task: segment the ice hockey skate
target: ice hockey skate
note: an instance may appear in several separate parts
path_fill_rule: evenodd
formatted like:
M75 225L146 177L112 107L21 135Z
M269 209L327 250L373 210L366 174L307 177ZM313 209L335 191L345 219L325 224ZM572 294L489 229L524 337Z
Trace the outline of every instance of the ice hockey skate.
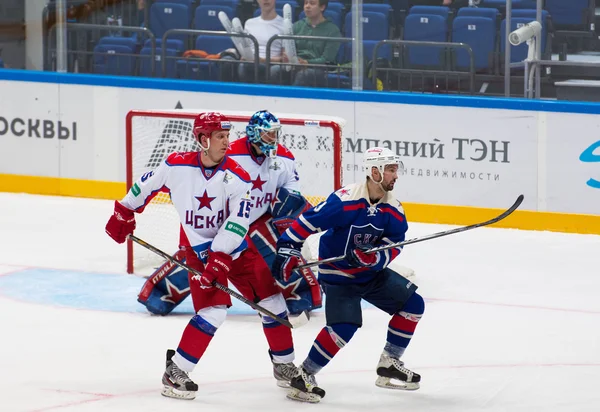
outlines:
M416 390L420 388L420 375L404 367L404 363L398 359L382 354L377 367L377 373L378 377L375 384L380 387L389 389L412 390Z
M164 396L178 399L193 400L195 397L199 386L191 380L186 372L182 370L172 361L172 357L175 355L175 351L170 348L167 352L166 369L162 379L162 382L164 386L161 393Z
M298 369L298 374L291 380L290 385L291 387L286 397L296 401L312 403L317 403L325 396L325 392L322 388L318 387L315 376L306 372L302 367Z
M292 362L286 363L278 363L274 362L270 350L269 355L273 364L273 374L276 380L277 386L284 388L290 388L290 382L298 373L298 369Z

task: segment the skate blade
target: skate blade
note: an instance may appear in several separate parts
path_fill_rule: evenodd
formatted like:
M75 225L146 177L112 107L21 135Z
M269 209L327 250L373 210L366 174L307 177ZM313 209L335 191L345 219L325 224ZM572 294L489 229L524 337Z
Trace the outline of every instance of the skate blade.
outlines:
M296 401L308 403L316 403L320 402L321 398L318 394L305 392L295 388L291 388L287 395L287 398Z
M276 383L278 387L288 389L291 387L289 381L283 380L276 380Z
M392 381L392 378L379 376L375 382L376 386L383 388L389 389L402 390L412 391L420 389L420 384L417 382L405 382L397 380Z
M178 399L187 400L191 400L195 399L196 395L196 392L192 391L181 391L165 385L162 390L161 393L163 396Z

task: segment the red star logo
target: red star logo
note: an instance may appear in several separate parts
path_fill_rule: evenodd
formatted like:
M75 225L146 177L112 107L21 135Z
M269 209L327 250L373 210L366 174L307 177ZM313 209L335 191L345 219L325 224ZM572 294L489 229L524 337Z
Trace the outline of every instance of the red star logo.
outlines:
M164 296L161 296L161 300L169 303L176 304L182 301L190 292L190 288L188 287L180 290L174 285L170 282L168 278L165 278L168 294Z
M339 190L339 195L341 196L349 194L349 190L348 190L344 188Z
M260 174L259 174L256 179L251 181L253 186L252 185L252 190L257 189L261 191L263 191L263 185L268 181L265 181L261 180L261 178Z
M200 210L204 207L206 207L210 210L212 210L211 203L216 197L210 197L207 195L207 191L205 190L204 194L200 197L195 197L200 203L198 209L199 210Z
M284 299L288 300L286 299L300 300L301 298L296 292L296 290L299 285L299 284L303 278L299 277L297 280L286 285L284 285L278 281L276 281L279 287L284 298Z

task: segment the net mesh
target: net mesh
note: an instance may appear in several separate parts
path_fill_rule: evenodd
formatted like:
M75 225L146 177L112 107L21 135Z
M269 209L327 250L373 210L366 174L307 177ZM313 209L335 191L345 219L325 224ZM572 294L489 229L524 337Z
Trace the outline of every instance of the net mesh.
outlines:
M292 151L295 157L302 193L312 205L316 205L341 185L339 174L334 173L335 141L341 142L340 129L332 126L332 122L319 121L297 118L280 118L282 129L281 144ZM149 112L130 116L128 137L130 146L128 161L130 165L128 182L132 183L144 174L156 168L171 152L200 151L199 146L192 134L193 114L186 116L179 114L171 116L167 113ZM159 192L146 207L143 213L136 215L136 235L166 252L172 254L176 252L179 244L179 218L167 194ZM134 243L132 251L128 255L128 267L138 274L149 274L162 263L162 259ZM225 112L232 121L233 126L231 136L232 141L245 135L245 128L250 116L229 115ZM316 259L318 255L318 236L313 236L306 242L303 253L308 260Z

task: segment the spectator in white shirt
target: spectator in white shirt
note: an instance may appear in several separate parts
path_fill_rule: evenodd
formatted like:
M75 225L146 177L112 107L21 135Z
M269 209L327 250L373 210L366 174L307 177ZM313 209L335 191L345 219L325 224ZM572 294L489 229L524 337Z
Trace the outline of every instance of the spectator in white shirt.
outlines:
M259 80L265 80L266 68L265 62L266 58L266 47L270 38L278 34L283 34L283 18L276 13L275 6L275 0L257 0L261 11L260 16L249 19L245 22L245 30L250 34L256 38L259 46ZM238 75L241 82L254 82L254 63L241 63L238 67ZM282 59L282 43L280 39L271 43L270 62L280 62Z

